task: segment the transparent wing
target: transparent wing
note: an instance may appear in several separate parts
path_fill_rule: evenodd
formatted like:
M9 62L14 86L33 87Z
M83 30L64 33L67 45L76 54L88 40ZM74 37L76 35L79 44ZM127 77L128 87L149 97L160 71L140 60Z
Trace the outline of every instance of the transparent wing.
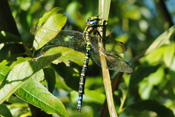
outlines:
M81 52L85 52L84 53L86 52L86 42L83 38L83 34L81 32L70 30L64 30L62 31L53 39L49 42L49 46L50 45L62 46L71 48Z
M77 31L69 30L63 30L54 38L48 43L48 46L44 47L41 51L43 52L55 46L62 46L71 48L84 53L86 52L86 41L87 40L83 39L83 33ZM129 66L130 65L121 58L105 51L104 52L100 51L105 57L107 62L108 68L111 70L117 70L117 71L130 73L134 70ZM91 57L96 64L100 66L101 66L99 54L98 44L98 40L96 36L95 36L90 40L91 42L91 46L92 50ZM126 50L124 44L122 43L116 42L118 43L113 43L115 44L121 48L123 48L119 51L116 52L118 53L122 53Z
M92 51L92 58L93 60L97 65L101 66L100 58L99 56L99 52L101 53L102 53L103 56L105 56L109 71L110 70L116 70L120 72L132 73L133 71L133 70L129 64L121 58L105 51L104 52L100 51L98 52L96 51Z
M113 40L114 41L106 42L105 43L105 49L109 52L115 54L119 54L123 53L128 49L126 47L122 42Z

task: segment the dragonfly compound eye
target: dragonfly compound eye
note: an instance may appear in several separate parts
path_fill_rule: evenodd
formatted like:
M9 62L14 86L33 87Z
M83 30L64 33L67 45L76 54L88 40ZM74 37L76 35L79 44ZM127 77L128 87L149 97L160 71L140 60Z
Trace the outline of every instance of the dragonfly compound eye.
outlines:
M91 23L92 24L96 24L98 22L96 20L92 20Z

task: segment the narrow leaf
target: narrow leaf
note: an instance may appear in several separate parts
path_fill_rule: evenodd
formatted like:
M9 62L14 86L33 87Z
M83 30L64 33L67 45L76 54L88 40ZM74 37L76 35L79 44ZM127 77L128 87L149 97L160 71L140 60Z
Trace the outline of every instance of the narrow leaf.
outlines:
M54 8L50 11L46 13L42 16L43 17L39 19L38 26L42 26L48 19L50 16L57 14L57 12L61 11L61 8L57 7Z
M35 39L33 45L37 51L39 49L49 41L55 37L61 30L65 24L67 20L67 17L65 15L61 14L58 14L54 13L50 15L49 16L49 17L46 22L43 22L45 23L41 26L37 26L33 28L35 28ZM42 20L45 15L41 18ZM36 28L39 27L38 29Z
M54 68L45 68L44 70L45 78L48 84L48 88L51 93L52 93L55 87L56 82L56 78L55 73L53 69Z
M0 85L1 83L4 79L10 70L10 68L8 66L0 65Z
M12 117L12 115L9 110L6 106L2 104L1 106L0 104L0 116L7 117Z
M165 44L166 41L170 39L171 35L175 32L175 26L173 26L170 28L158 37L148 48L145 53L145 55L146 55L151 52L158 48L162 45Z
M0 87L0 104L5 100L11 96L26 80L36 72L38 71L47 65L48 65L59 56L60 56L59 52L58 54L47 56L43 56L38 58L34 60L33 59L28 61L26 61L16 65L10 72L7 77L3 82Z
M4 58L5 60L7 56L9 51L12 47L12 44L5 44L0 50L0 61L4 60ZM0 40L1 40L1 39L0 38Z
M21 39L15 35L14 35L11 33L3 31L0 31L0 43L11 42L21 42Z
M17 95L24 100L33 105L37 107L42 109L44 111L49 114L57 113L60 116L64 117L68 117L68 114L64 106L60 100L49 92L44 86L33 78L30 79L22 85L22 87L18 89L15 93Z
M165 52L164 53L163 58L165 63L167 67L170 67L173 61L173 58L175 54L175 43L172 43L170 46L169 44Z

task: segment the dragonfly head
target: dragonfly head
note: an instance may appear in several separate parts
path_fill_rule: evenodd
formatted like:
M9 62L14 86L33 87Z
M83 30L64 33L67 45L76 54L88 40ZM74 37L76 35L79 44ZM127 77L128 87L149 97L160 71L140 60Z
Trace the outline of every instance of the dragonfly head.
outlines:
M97 16L95 17L90 17L86 20L86 24L90 26L99 25L99 21L102 20Z

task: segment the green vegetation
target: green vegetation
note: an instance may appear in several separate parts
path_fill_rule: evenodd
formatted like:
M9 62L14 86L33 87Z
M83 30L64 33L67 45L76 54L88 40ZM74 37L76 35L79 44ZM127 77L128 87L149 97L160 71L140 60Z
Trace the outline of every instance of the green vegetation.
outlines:
M1 0L0 3L0 116L10 117L11 116L50 116L48 115L57 116L100 116L104 117L112 115L110 109L108 113L108 107L106 103L106 94L113 94L113 104L118 117L153 117L157 116L164 117L174 117L175 106L174 102L175 96L175 41L174 37L175 29L173 25L173 10L167 10L168 6L163 0L157 1L156 0L149 3L144 1L122 0L112 0L111 2L109 15L104 18L108 17L108 23L106 35L111 35L106 41L106 50L115 54L119 51L120 47L115 46L114 42L119 41L123 42L127 47L127 51L123 54L118 55L130 63L134 70L132 74L122 73L116 71L110 71L110 75L113 91L105 91L106 86L109 89L110 85L104 86L102 68L90 61L86 78L85 91L81 113L77 113L77 108L79 80L82 66L84 59L84 53L69 48L61 47L55 47L41 55L47 48L41 49L63 29L68 30L73 30L83 32L86 25L86 20L88 17L107 14L103 9L98 9L98 1L91 0L85 1L69 0L65 1L59 0L39 1L35 0L13 1ZM45 26L50 30L45 33ZM102 11L105 13L98 13ZM167 0L167 2L172 0ZM112 42L112 44L107 42Z

